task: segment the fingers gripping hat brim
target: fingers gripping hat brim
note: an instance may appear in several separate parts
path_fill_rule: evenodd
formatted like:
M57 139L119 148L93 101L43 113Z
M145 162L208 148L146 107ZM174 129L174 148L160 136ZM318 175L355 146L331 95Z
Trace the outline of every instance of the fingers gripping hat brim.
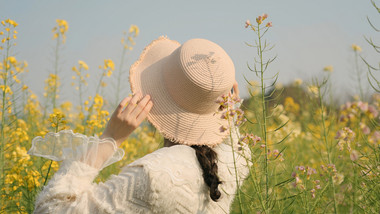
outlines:
M170 83L165 83L163 73L171 66L170 55L181 46L178 42L169 39L165 37L161 37L155 40L145 48L139 59L131 66L130 73L130 82L133 93L141 92L144 95L149 94L153 103L153 107L148 115L148 120L162 133L164 137L181 144L190 145L204 145L213 146L222 142L229 132L229 129L223 132L219 131L221 126L227 126L227 121L220 118L220 114L213 112L205 114L199 114L190 112L180 107L172 98L165 85Z

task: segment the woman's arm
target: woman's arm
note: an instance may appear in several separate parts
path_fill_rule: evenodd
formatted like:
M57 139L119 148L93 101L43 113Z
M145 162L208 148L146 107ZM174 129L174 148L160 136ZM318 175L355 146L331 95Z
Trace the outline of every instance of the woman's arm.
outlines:
M147 95L142 99L140 100L141 93L137 93L137 94L131 97L127 97L122 100L113 113L100 139L104 139L111 138L115 140L118 147L120 146L122 142L126 140L131 133L137 128L146 117L153 105L149 95ZM113 152L107 147L99 148L99 150L104 149L104 150L97 159L96 166L100 166L110 155Z
M48 158L54 160L63 160L60 168L49 182L40 193L36 201L36 206L35 213L101 213L108 212L113 205L105 203L104 199L108 197L112 197L112 192L108 191L112 186L108 187L104 184L98 185L93 184L93 180L101 169L121 159L124 153L118 147L141 123L146 117L153 105L148 95L140 100L141 95L137 94L133 96L125 98L118 106L115 110L110 119L103 134L100 138L94 137L88 137L79 134L75 134L70 131L62 131L59 133L49 133L44 139L40 137L34 139L32 147L29 151L29 154ZM141 169L136 168L136 173L122 179L130 179L142 172ZM126 184L120 183L120 187Z

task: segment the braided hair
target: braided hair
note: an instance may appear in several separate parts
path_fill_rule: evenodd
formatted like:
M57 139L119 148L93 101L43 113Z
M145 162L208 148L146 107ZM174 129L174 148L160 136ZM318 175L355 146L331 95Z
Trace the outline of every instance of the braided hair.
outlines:
M220 197L221 193L218 188L218 185L222 183L219 178L217 174L218 173L217 158L217 153L211 148L207 146L203 145L202 146L192 145L191 147L195 149L197 158L203 171L203 177L205 182L208 186L210 189L210 196L213 201L217 201Z

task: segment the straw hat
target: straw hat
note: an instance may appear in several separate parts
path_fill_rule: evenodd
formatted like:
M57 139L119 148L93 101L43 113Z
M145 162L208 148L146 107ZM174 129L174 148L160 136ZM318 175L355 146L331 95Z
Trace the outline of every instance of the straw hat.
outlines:
M231 89L235 80L235 70L232 60L222 48L213 42L203 39L192 39L181 45L176 41L171 40L165 37L160 37L145 48L140 57L130 68L130 81L133 94L134 93L140 92L144 95L149 94L154 104L148 116L148 120L167 138L175 142L188 145L204 145L213 146L221 143L224 137L228 134L228 130L223 132L219 129L223 126L227 127L228 121L221 119L221 115L217 113L219 106L216 102L220 96L228 93Z

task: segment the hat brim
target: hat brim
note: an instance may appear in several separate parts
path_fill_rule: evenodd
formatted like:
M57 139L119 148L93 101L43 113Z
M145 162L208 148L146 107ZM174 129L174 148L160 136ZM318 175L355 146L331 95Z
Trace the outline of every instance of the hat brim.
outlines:
M161 37L155 40L145 48L138 61L133 64L130 70L130 80L131 88L133 93L141 92L144 95L149 94L153 103L153 107L147 117L154 127L160 131L164 137L172 141L187 145L201 145L214 146L220 143L229 134L229 128L223 132L219 129L223 126L227 127L228 121L221 119L221 115L216 112L205 114L199 114L188 112L177 105L170 96L165 87L163 76L166 60L177 48L181 46L177 41L170 40L165 37Z

